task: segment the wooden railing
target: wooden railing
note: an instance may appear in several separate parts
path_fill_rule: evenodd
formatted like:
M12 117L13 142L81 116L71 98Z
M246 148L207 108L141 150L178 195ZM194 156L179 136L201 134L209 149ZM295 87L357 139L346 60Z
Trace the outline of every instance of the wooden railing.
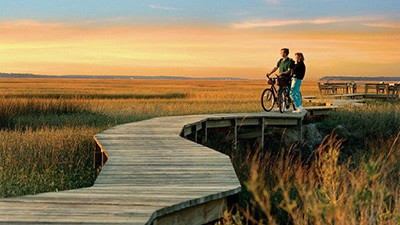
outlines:
M322 95L335 95L339 96L340 95L347 96L358 95L362 95L362 97L375 98L381 98L383 97L400 99L400 83L395 84L391 84L382 82L378 83L374 83L358 84L352 82L350 83L318 83L319 90ZM364 87L364 92L357 90L361 87Z
M95 176L97 177L101 171L106 162L107 162L108 158L109 157L107 152L100 142L98 140L95 136L94 139L96 143L96 147L94 153L94 166L96 171L96 175Z
M321 94L328 94L326 95L335 94L339 94L340 91L343 94L356 93L357 91L357 84L355 83L318 83L318 86Z

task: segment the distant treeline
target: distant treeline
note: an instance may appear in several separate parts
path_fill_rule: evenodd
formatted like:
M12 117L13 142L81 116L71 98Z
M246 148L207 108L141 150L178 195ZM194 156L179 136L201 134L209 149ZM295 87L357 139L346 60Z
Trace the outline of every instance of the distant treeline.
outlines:
M78 79L146 79L169 80L248 80L244 78L234 77L210 77L200 78L180 76L147 76L139 75L131 76L103 75L41 75L26 73L27 74L21 73L0 73L0 78L55 78Z
M325 76L319 79L322 81L365 81L384 82L400 82L400 75L398 76L388 76L370 77L352 76Z
M183 99L188 97L188 94L184 93L177 93L155 94L80 94L58 93L30 93L28 94L12 94L0 95L0 97L9 98L16 98L39 99Z

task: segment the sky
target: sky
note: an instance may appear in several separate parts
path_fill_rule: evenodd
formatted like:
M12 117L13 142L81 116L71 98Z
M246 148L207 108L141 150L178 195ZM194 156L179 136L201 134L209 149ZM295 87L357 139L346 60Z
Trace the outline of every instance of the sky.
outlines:
M377 76L400 76L400 2L396 0L258 0L177 0L165 1L119 0L108 1L104 0L0 0L0 72L28 73L56 75L172 75L198 77L228 77L261 78L274 67L279 59L279 50L284 47L290 48L292 58L296 51L305 54L308 78L314 79L327 75Z

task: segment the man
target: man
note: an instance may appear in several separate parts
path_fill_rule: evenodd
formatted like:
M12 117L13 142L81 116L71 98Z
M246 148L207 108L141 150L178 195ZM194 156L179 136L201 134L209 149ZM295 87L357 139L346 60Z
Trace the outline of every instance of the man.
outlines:
M294 60L288 57L289 53L289 49L285 48L282 48L280 52L281 57L282 57L278 62L276 66L276 67L273 68L271 72L266 74L267 78L268 77L272 74L279 69L279 75L287 77L289 80L290 78L291 71L295 64Z
M279 76L282 77L279 82L278 82L280 86L283 86L282 83L290 88L289 84L291 77L292 69L295 65L295 61L292 59L288 57L289 53L289 49L287 48L282 48L280 52L281 58L277 63L276 67L273 68L271 72L266 74L267 78L268 77L272 74L279 69ZM287 106L284 110L286 111L289 107L289 105L287 105ZM289 98L289 94L288 92L288 96Z

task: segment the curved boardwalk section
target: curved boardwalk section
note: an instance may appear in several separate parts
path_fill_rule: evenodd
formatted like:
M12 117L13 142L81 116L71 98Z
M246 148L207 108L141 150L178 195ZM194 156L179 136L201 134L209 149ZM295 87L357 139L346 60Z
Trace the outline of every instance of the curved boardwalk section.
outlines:
M270 113L205 115L167 117L157 118L116 126L95 136L102 149L108 155L108 159L93 187L66 191L3 199L0 200L0 223L7 224L18 223L35 224L80 224L84 223L93 224L202 224L217 219L221 212L226 209L231 197L241 191L240 184L230 160L228 156L197 143L207 138L207 131L208 127L234 126L234 130L241 125L261 126L276 125L301 126L305 114L299 114L270 112Z
M95 136L109 155L108 160L93 187L74 190L4 199L0 200L0 222L7 224L14 223L52 223L59 224L64 223L71 224L75 223L122 224L167 224L168 217L164 216L185 208L190 208L198 217L191 217L189 211L187 215L174 216L174 218L188 224L200 224L215 217L223 209L217 208L223 206L227 196L240 192L240 185L229 157L209 148L180 137L181 132L184 125L205 119L201 116L163 117L117 126Z

